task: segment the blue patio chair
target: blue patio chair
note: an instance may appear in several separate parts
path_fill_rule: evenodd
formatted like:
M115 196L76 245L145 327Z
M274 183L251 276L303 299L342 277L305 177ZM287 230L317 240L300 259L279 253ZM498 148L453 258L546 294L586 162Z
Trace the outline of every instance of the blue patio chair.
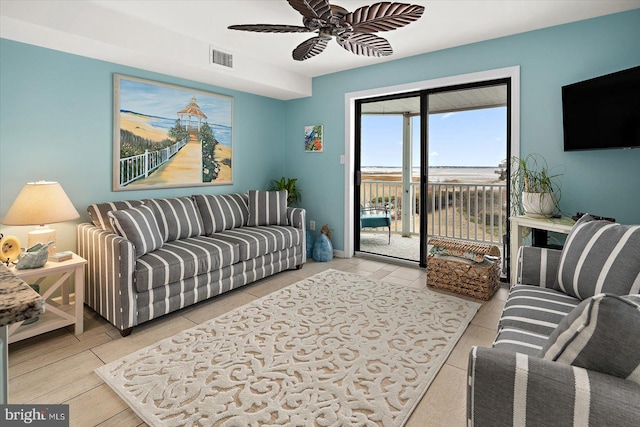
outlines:
M381 207L374 207L364 208L361 204L360 209L360 229L386 227L388 228L388 244L390 244L391 226L391 217L389 212L388 205Z

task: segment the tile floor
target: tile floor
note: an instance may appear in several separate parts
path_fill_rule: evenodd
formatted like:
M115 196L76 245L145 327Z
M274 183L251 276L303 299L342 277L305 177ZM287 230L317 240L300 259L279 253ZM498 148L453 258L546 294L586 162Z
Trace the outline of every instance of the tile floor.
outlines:
M426 273L423 269L412 268L358 258L336 259L328 263L308 262L303 269L287 271L136 327L130 337L122 338L117 330L89 308L85 307L83 335L74 336L72 327L65 328L12 344L9 349L9 403L70 404L70 426L142 426L147 425L92 371L97 367L168 337L321 271L330 268L351 272L394 283L421 288L425 287ZM508 291L504 285L494 297L483 305L458 343L407 423L406 427L441 426L466 426L466 374L468 353L472 345L491 346L497 325Z

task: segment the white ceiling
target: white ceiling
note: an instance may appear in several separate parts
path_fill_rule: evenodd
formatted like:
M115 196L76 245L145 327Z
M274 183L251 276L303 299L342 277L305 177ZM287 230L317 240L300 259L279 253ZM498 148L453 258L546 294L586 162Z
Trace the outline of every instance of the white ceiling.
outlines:
M426 6L422 19L401 29L378 34L388 39L394 50L394 55L386 58L361 57L348 52L332 41L322 54L303 62L293 61L291 51L300 43L309 38L310 34L267 34L227 30L228 25L262 23L302 25L301 15L281 0L0 0L0 37L216 85L282 99L311 96L311 78L335 72L379 63L400 58L547 27L633 9L640 8L640 0L401 0L405 2ZM209 46L234 54L234 71L224 70L209 64ZM352 11L376 0L335 0L331 2Z

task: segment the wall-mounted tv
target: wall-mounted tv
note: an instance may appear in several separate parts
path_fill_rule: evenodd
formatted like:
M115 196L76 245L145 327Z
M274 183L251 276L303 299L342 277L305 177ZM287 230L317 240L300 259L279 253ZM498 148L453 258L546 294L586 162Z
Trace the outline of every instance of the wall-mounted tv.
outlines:
M564 151L622 148L635 148L640 147L640 66L572 84L562 87L563 124L564 132Z

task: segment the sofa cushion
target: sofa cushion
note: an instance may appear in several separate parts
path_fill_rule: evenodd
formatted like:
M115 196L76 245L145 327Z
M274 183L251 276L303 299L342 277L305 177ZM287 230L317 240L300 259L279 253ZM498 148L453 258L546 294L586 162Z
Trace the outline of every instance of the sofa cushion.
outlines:
M563 249L555 288L580 299L585 299L600 293L609 293L617 295L635 294L640 292L640 225L630 226L604 221L596 221L589 216L585 216L575 224L567 239Z
M248 204L248 194L234 193L236 194L214 195L194 195L193 197L198 207L203 223L205 235L210 235L224 230L246 226L249 217Z
M165 243L162 248L141 257L136 261L135 286L138 292L142 292L198 275L210 272L238 262L239 258L238 245L226 241L204 236L199 236Z
M113 233L116 233L111 224L111 220L108 216L108 212L112 211L132 208L142 206L143 202L139 200L131 200L127 201L108 202L99 204L93 204L88 207L87 211L92 222L96 226L101 228L106 231Z
M493 344L494 348L526 354L532 356L537 356L547 341L548 336L515 328L502 328L499 332Z
M151 208L147 206L141 205L139 207L108 212L108 216L111 220L113 229L120 235L132 242L135 247L136 255L138 257L162 247L163 241L155 215Z
M553 289L527 285L516 285L511 289L499 323L499 330L503 328L514 328L548 336L553 332L563 318L580 303L578 299Z
M600 294L585 300L563 319L551 335L539 354L543 358L608 374L627 379L640 384L640 295L621 297L609 294Z
M250 190L248 193L248 200L249 216L247 225L251 227L253 226L276 225L288 225L287 212L287 191L266 191Z
M197 236L204 234L204 230L200 214L192 198L188 197L182 197L178 198L156 199L144 200L144 204L152 207L157 217L159 226L165 242Z
M302 230L288 226L261 226L259 227L248 227L236 228L220 232L215 234L215 238L226 241L238 246L240 261L244 261L273 252L278 251L295 246L301 245L304 237Z

